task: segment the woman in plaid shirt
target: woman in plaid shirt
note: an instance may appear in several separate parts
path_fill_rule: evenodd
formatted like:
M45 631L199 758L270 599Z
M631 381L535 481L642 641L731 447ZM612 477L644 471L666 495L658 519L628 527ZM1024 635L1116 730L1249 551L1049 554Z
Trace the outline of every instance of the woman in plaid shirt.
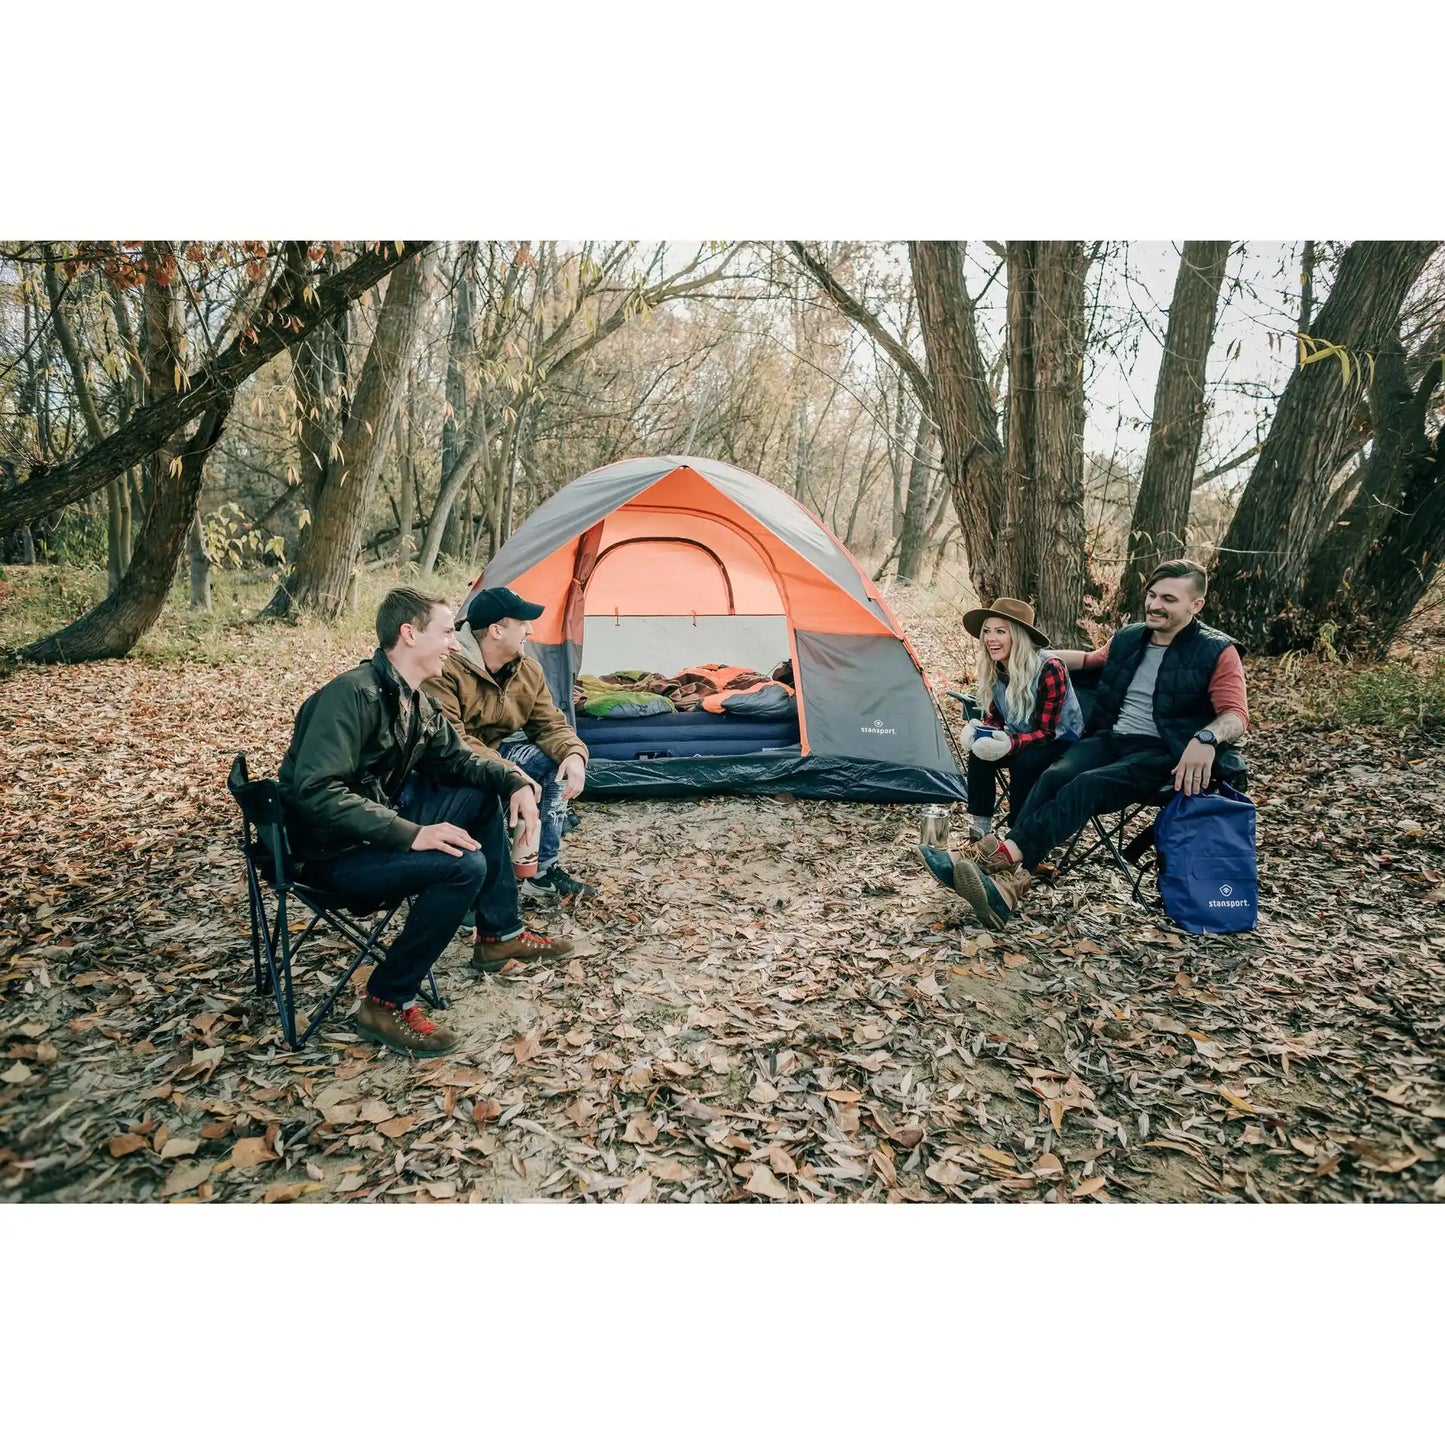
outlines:
M1000 767L1007 766L1010 817L1018 818L1027 795L1040 775L1083 733L1082 713L1063 661L1049 651L1049 639L1034 626L1034 608L1017 599L999 598L991 605L965 613L964 626L978 640L976 701L983 712L983 723L969 722L964 737L970 754L966 768L971 834L980 839L991 831Z

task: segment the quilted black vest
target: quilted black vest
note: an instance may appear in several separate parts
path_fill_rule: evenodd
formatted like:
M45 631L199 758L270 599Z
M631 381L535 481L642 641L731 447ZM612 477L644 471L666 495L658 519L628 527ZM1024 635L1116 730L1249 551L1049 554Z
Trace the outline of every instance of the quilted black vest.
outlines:
M1153 697L1153 719L1163 744L1175 757L1182 753L1192 735L1209 724L1216 715L1208 694L1208 685L1218 659L1227 647L1239 645L1233 638L1194 619L1169 645L1160 664ZM1142 622L1125 627L1114 635L1096 690L1095 701L1086 732L1090 735L1109 731L1117 720L1124 698L1149 641L1150 631Z

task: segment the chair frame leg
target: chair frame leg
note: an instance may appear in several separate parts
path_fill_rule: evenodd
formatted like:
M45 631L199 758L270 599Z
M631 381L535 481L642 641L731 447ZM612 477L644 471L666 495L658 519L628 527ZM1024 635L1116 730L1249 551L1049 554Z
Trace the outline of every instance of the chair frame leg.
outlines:
M293 1052L303 1049L331 1013L341 993L364 961L382 956L381 938L402 904L385 909L378 921L365 930L332 909L313 903L293 887L275 891L276 901L274 920L267 917L260 877L248 866L248 889L251 918L253 975L258 994L271 993L285 1043ZM312 1013L304 1032L297 1032L294 972L299 952L322 924L328 924L357 949L355 955ZM291 938L289 898L294 893L313 915L297 939ZM419 992L436 1009L446 1010L450 1005L441 993L433 970L429 968Z

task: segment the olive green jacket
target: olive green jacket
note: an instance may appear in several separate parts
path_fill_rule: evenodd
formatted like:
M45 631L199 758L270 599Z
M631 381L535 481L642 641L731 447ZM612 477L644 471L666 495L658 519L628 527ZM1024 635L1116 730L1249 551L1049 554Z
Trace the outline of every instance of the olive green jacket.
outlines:
M320 861L368 844L409 850L420 826L397 815L396 803L413 769L439 782L475 787L505 798L527 783L514 769L480 758L468 748L431 698L407 688L379 648L370 660L334 678L304 701L297 714L292 738L277 775L291 850L299 861ZM412 700L403 717L404 691Z

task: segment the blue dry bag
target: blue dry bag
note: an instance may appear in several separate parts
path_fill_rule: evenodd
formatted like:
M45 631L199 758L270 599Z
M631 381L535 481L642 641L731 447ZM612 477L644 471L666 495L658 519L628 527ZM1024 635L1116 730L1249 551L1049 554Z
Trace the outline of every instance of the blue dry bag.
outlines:
M1179 926L1191 932L1225 933L1252 930L1257 926L1256 807L1249 798L1223 782L1217 792L1188 796L1179 791L1160 811L1155 822L1155 844L1159 859L1158 884L1166 913Z

